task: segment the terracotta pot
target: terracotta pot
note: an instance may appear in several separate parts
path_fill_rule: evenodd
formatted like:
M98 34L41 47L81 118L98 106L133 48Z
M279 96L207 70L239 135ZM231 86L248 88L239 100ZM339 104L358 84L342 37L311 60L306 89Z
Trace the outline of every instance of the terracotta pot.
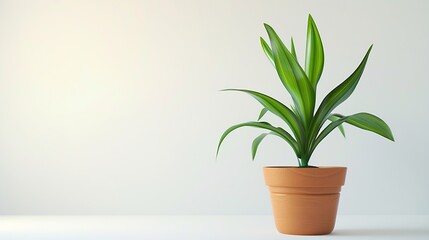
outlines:
M303 235L318 235L331 233L334 228L339 198L339 193L345 181L346 171L346 167L331 167L309 168L285 167L264 167L265 184L269 187L276 226L279 232L286 234Z

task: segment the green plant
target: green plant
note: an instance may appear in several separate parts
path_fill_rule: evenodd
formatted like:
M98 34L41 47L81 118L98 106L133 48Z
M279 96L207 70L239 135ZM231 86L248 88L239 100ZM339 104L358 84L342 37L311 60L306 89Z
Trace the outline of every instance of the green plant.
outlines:
M267 24L264 25L269 37L271 48L261 36L260 40L264 52L275 68L282 83L291 96L294 104L290 108L279 101L265 94L255 91L240 89L226 89L222 91L237 91L247 93L256 99L263 107L257 121L243 123L232 126L225 131L220 139L217 150L217 154L222 143L226 136L236 129L247 126L270 130L255 138L252 145L252 159L254 159L258 146L267 135L274 135L283 139L291 146L297 157L300 167L309 167L308 162L318 144L335 128L339 128L344 137L343 122L347 123L365 130L371 131L393 141L394 139L391 130L385 122L376 116L368 113L359 113L347 116L331 112L352 94L360 79L372 48L372 44L363 59L355 71L344 81L330 92L323 100L315 112L316 89L324 67L324 52L320 35L313 18L309 15L308 20L305 65L305 70L299 65L292 37L290 50L286 47L272 27ZM280 127L276 127L267 122L260 121L266 112L270 112L283 120L289 127L292 134ZM322 127L327 120L331 121L322 131Z

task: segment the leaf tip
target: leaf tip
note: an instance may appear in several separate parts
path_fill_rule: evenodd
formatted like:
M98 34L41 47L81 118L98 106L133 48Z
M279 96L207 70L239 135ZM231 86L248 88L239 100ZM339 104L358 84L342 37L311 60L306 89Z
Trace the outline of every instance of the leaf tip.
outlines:
M267 45L267 43L263 37L260 37L260 42L263 48Z
M368 56L371 51L373 47L373 44L371 44L367 52L367 54Z
M269 24L265 23L264 22L264 26L267 31L272 31L273 29Z
M308 23L314 24L314 20L311 14L309 14L308 17Z

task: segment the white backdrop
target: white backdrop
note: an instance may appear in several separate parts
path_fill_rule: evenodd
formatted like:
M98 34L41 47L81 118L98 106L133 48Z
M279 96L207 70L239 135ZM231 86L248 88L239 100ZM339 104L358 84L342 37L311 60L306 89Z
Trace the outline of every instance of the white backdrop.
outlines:
M345 114L367 111L378 115L390 125L397 141L393 143L374 134L346 126L346 140L336 131L321 144L311 160L314 165L336 165L349 167L340 205L340 214L429 214L429 191L427 141L429 116L428 101L429 27L429 1L172 1L0 1L0 214L267 214L271 212L268 192L263 182L262 167L268 165L297 165L296 160L288 145L275 138L268 138L262 143L256 160L251 162L250 147L252 139L261 132L255 129L242 129L229 136L215 161L215 150L219 136L229 125L256 119L261 107L250 97L239 93L218 92L224 88L246 88L262 91L288 102L285 91L259 46L259 36L265 36L263 22L271 24L286 42L293 34L300 61L304 59L307 14L312 14L320 30L326 53L325 70L319 86L319 97L324 95L348 76L360 62L370 44L374 45L366 70L353 96L337 110Z

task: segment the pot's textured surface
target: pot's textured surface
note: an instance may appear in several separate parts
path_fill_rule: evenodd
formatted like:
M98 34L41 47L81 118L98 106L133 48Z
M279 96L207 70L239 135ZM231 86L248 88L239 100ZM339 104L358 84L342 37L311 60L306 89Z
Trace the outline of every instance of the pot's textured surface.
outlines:
M346 171L345 167L295 168L297 167L265 167L264 170L265 181L269 188L271 194L271 198L276 226L279 232L287 234L306 235L330 234L334 228L339 198L339 193L345 181Z

